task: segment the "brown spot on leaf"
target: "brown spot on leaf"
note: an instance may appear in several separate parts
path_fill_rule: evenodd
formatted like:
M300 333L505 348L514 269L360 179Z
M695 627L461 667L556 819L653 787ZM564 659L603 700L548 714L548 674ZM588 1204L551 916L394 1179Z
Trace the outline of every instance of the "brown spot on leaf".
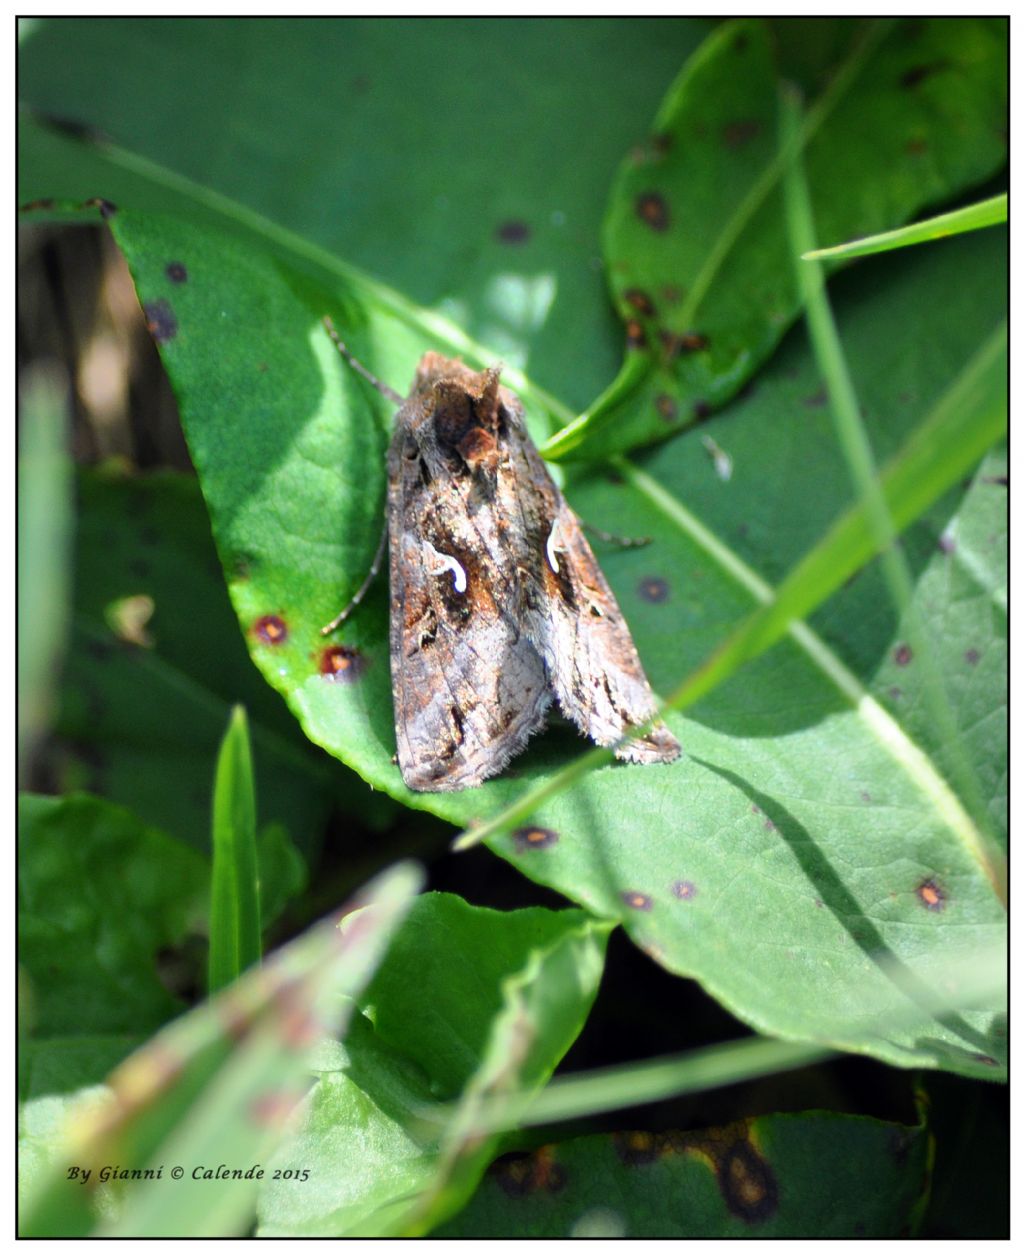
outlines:
M973 1053L971 1056L973 1060L983 1065L995 1067L1000 1065L997 1059L991 1056L981 1053Z
M554 830L537 826L528 826L514 830L512 835L517 851L524 851L529 849L546 848L551 847L559 841L559 834Z
M980 659L980 652L975 648L970 648L964 652L964 658L967 663L972 666L977 664Z
M612 1139L614 1147L619 1158L625 1165L643 1165L653 1162L659 1157L660 1149L658 1138L651 1131L641 1130L614 1133Z
M531 230L527 223L517 218L500 223L495 232L495 238L502 243L517 246L525 243L531 238Z
M557 1193L566 1185L566 1169L557 1161L555 1147L543 1146L532 1154L518 1153L507 1154L498 1159L488 1169L507 1196L519 1198L542 1191L549 1193Z
M148 303L144 307L147 328L157 343L164 343L174 338L178 329L177 321L170 303L162 298Z
M761 133L762 125L757 119L742 119L725 124L722 129L722 138L728 148L737 149L744 146Z
M660 290L660 294L663 300L668 304L672 305L677 304L682 300L685 293L683 288L674 284L663 285Z
M697 421L703 421L710 417L713 412L712 406L707 402L702 400L695 403L692 409L693 418Z
M635 891L625 891L620 894L621 900L630 908L646 912L651 910L653 903L652 899L648 895Z
M692 881L686 880L678 880L673 884L672 889L673 895L678 899L684 901L692 900L697 894L697 887Z
M626 325L626 335L627 347L631 349L641 349L646 347L647 343L647 339L645 331L641 323L635 320L629 320Z
M806 396L802 399L802 403L807 407L821 407L828 403L829 398L827 388L821 387L817 391Z
M913 652L911 646L906 643L901 643L893 650L893 659L896 665L901 666L906 666L913 660Z
M188 281L188 274L186 266L182 262L175 261L168 263L165 269L166 276L172 282L176 284L181 284Z
M674 398L667 394L663 393L656 398L655 405L659 415L665 422L674 422L678 417L678 405Z
M669 585L665 579L657 576L647 576L639 581L637 587L638 595L646 602L660 604L668 600L670 591Z
M335 645L322 650L320 660L320 674L331 681L346 683L355 682L363 672L367 664L365 656L357 649L342 645Z
M111 218L117 211L117 205L112 202L101 197L93 197L83 201L83 207L96 208L104 220Z
M730 1212L748 1224L759 1224L770 1218L778 1208L778 1187L775 1176L767 1162L748 1139L738 1139L725 1149L716 1163L716 1172L721 1193Z
M905 150L909 156L919 156L927 152L929 146L926 139L919 137L910 138L906 143Z
M642 316L653 317L656 311L654 304L651 298L644 290L632 288L623 292L623 300Z
M946 893L934 878L929 878L922 882L915 891L920 902L928 911L941 912L945 908L947 897Z
M658 232L663 232L668 229L670 222L669 208L666 201L662 195L656 192L647 192L637 198L635 207L637 215L652 229Z
M41 198L22 204L19 208L19 212L47 211L52 210L55 206L55 201L51 198Z
M668 133L659 133L652 136L650 143L651 149L654 154L659 157L663 157L671 151L675 142L674 136Z
M288 628L283 619L277 615L269 614L261 617L255 621L252 627L253 634L262 642L272 645L278 645L284 643L288 636Z
M706 350L710 347L710 339L706 335L695 332L688 332L679 334L663 329L659 333L659 337L666 356L671 360L678 356Z

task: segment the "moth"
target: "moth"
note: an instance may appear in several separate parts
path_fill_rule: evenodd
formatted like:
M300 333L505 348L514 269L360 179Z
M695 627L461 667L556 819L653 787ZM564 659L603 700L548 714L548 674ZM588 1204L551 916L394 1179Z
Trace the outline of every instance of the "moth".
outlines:
M473 787L499 772L545 724L552 701L597 745L617 745L616 756L633 763L671 762L680 755L680 744L661 721L619 745L632 729L653 719L657 707L625 620L576 518L530 439L518 397L500 384L500 365L476 373L459 361L428 351L420 361L407 399L378 382L348 352L328 319L327 330L353 367L399 404L388 456L387 540L390 556L390 655L398 765L408 788L432 793ZM331 632L361 599L382 557L383 541L373 569L349 607L322 631Z

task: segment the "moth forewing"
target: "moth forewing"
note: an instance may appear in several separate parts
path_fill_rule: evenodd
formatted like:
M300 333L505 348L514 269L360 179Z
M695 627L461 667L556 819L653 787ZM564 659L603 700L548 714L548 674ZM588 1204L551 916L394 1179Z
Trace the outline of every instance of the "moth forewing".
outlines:
M483 456L488 432L475 424L471 389L452 397L453 363L429 354L421 364L413 392L398 412L389 458L389 540L391 556L390 646L398 760L406 785L418 791L452 791L478 784L501 769L543 725L551 697L542 660L508 613L510 557L496 513L475 499L488 488L481 478L494 472L485 466L470 467L473 451ZM480 382L477 397L487 388L485 376L470 376Z

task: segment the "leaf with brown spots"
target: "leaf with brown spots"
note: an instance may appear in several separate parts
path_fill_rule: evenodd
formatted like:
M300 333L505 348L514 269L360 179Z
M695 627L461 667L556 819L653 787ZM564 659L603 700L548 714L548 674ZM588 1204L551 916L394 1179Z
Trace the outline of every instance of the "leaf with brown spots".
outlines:
M638 1239L799 1238L835 1239L892 1237L913 1229L929 1173L929 1135L923 1123L911 1126L847 1115L810 1112L762 1117L747 1123L683 1132L628 1131L570 1139L496 1162L463 1213L432 1233L439 1238L479 1240L597 1236Z
M653 129L675 142L626 158L619 171L605 221L606 268L616 306L627 327L637 314L635 294L681 289L680 300L658 305L659 336L648 335L647 375L625 365L620 380L549 444L550 455L596 458L666 438L652 399L668 391L686 413L699 401L715 411L733 397L774 350L801 310L780 194L777 106L780 62L788 65L808 54L808 33L802 24L749 19L721 24L681 70L662 103ZM927 21L917 41L907 42L899 24L860 22L849 29L807 83L809 125L804 154L819 239L826 244L899 226L928 204L949 198L996 172L1006 158L1000 133L1006 106L1005 28L978 17ZM908 137L928 147L929 161L906 148ZM641 351L637 338L626 335L632 353Z

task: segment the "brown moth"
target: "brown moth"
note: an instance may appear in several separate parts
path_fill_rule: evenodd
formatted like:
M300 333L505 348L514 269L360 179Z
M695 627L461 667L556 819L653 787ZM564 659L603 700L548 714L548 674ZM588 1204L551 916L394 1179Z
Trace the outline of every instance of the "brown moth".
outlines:
M499 383L500 366L475 373L459 361L428 351L419 363L410 395L399 406L388 457L388 539L390 554L390 652L398 762L406 786L419 791L453 791L477 785L503 768L544 725L551 700L598 745L612 745L655 714L656 705L623 615L572 512L528 436L519 399ZM615 749L618 757L634 763L671 762L681 753L675 738L661 722ZM328 323L338 347L352 360Z

